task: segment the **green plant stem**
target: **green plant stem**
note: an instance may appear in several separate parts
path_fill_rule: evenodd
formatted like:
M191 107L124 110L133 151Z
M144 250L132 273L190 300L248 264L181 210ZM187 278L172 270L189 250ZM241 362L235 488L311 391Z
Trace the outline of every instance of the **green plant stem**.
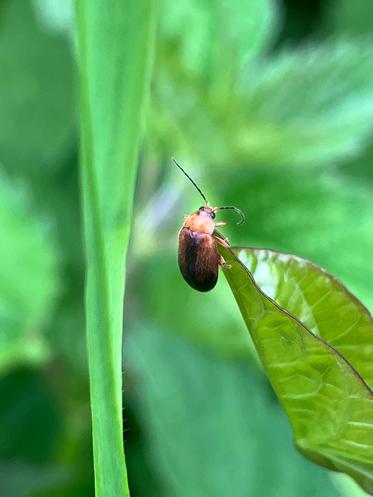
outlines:
M87 267L86 300L86 318L89 367L96 497L116 497L129 496L123 441L122 406L122 374L121 361L125 257L129 239L139 140L146 96L149 84L153 27L153 12L151 0L106 0L76 0L76 15L79 53L82 154L82 185Z

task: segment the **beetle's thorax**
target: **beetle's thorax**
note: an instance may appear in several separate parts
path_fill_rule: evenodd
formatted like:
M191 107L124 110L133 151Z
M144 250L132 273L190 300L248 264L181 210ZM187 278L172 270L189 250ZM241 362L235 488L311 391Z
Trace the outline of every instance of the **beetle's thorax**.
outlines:
M200 210L190 215L185 217L184 223L183 227L189 228L190 230L207 234L212 234L215 228L215 224L208 209L206 210L198 209Z

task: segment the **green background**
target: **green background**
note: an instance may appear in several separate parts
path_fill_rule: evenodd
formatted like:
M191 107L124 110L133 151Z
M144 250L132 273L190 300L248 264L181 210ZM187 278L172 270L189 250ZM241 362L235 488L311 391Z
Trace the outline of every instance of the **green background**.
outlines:
M255 496L260 497L349 497L365 495L346 477L330 473L303 459L293 447L290 427L259 364L233 298L223 278L209 295L196 293L183 282L176 265L177 233L184 217L202 204L198 194L169 160L173 154L193 176L214 205L237 205L246 213L247 223L237 228L232 212L218 217L230 222L224 232L233 244L275 248L308 257L340 278L370 309L373 305L372 161L373 107L373 38L371 32L372 5L370 0L296 1L290 0L164 1L158 5L158 25L152 85L139 170L127 278L125 310L127 332L124 344L124 437L132 496L171 497ZM50 0L4 0L0 5L0 225L3 231L0 246L0 497L93 496L93 485L88 378L84 326L84 275L79 188L75 58L72 4Z

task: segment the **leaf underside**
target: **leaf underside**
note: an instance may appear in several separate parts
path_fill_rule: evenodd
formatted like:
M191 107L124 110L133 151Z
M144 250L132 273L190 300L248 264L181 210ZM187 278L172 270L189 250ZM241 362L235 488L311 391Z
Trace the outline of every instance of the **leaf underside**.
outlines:
M231 267L224 272L272 385L289 418L294 434L296 446L304 455L315 462L331 469L349 474L368 492L373 494L373 394L368 384L372 385L372 372L368 362L373 350L373 321L366 308L334 278L313 264L301 258L268 250L244 248L228 249L221 247L220 252Z

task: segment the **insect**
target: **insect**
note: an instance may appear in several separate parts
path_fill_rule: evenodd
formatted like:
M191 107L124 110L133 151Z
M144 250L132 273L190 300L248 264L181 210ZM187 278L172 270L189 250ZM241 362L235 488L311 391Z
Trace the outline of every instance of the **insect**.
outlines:
M218 277L218 269L219 265L225 268L231 267L224 260L222 256L218 253L216 245L218 243L225 247L229 247L229 243L227 239L222 238L214 229L218 227L225 226L227 222L214 222L216 213L221 210L230 209L236 211L240 216L239 225L243 222L245 218L241 210L233 206L211 207L205 195L195 182L186 172L176 160L172 158L173 162L184 174L191 182L200 194L205 202L205 205L201 207L195 212L190 215L185 216L183 225L179 233L178 264L183 277L190 286L198 291L205 292L209 291L215 287Z

